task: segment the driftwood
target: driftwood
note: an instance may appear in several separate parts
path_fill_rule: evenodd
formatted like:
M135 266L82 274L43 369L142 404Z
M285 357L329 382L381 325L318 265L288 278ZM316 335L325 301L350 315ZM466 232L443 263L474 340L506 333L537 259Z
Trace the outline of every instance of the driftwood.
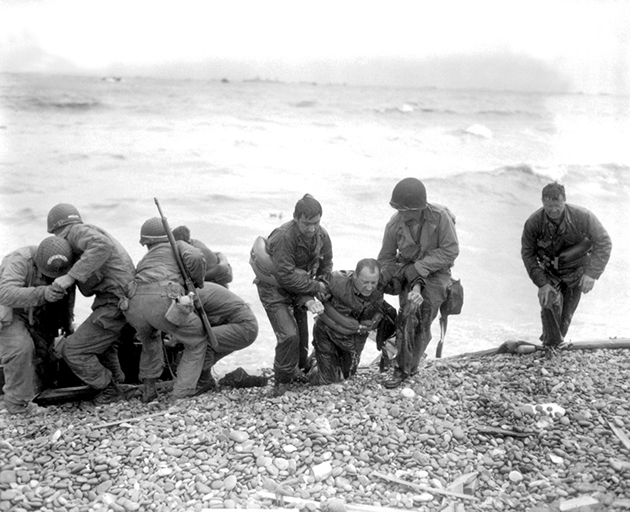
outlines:
M259 491L258 495L263 498L272 499L294 504L299 504L312 505L320 509L321 502L317 501L289 496L277 496L275 493L267 491ZM346 512L401 512L402 509L384 506L377 506L361 504L345 503Z
M145 415L129 418L127 418L110 422L99 424L92 427L93 429L104 428L114 426L124 423L139 421L150 418L164 415L175 412L172 410L167 410L159 412Z
M375 471L373 471L372 475L379 478L395 483L409 487L413 489L434 494L439 494L464 499L478 501L478 498L465 494L455 492L412 483L386 474Z
M620 428L608 421L608 425L609 425L611 429L620 440L625 447L630 450L630 440L626 434Z
M587 350L608 349L630 349L630 338L610 338L606 339L597 339L572 342L568 342L557 349L560 351ZM503 343L498 347L481 351L471 352L450 356L444 359L452 359L493 355L504 353L518 353L516 348L526 346L532 347L536 350L542 350L545 348L539 343L530 342L519 340L510 340Z
M523 433L497 427L488 426L480 425L475 425L473 428L478 432L484 434L492 434L508 436L517 437L527 437L534 434Z

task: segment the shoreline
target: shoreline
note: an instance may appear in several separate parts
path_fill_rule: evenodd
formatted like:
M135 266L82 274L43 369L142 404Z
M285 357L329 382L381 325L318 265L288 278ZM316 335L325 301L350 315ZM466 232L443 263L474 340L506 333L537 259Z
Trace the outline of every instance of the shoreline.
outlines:
M0 504L9 503L16 510L118 511L123 510L200 510L223 508L314 508L313 503L339 497L349 504L433 511L487 510L566 511L571 504L591 505L590 510L626 510L630 508L630 448L622 438L630 432L630 349L562 351L549 360L538 351L531 354L464 355L455 358L426 360L420 373L399 389L387 390L380 385L378 371L370 366L345 383L319 387L297 386L281 396L273 396L272 387L241 389L228 388L170 405L163 396L158 403L143 404L137 400L97 407L84 402L47 407L43 413L29 418L0 417ZM376 472L428 488L469 493L477 500L466 500L415 489L374 476ZM282 491L299 502L280 504L264 494L285 481ZM315 480L312 469L323 464L331 470Z

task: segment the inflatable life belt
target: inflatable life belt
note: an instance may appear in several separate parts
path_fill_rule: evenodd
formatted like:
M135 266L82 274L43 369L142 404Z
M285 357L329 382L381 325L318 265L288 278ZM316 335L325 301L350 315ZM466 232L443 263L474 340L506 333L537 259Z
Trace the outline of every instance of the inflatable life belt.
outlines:
M340 313L329 303L325 301L324 306L324 312L319 314L318 319L336 332L343 335L358 334L361 324L355 319Z
M255 240L250 253L250 258L249 262L258 280L264 283L276 286L280 286L275 276L276 270L276 266L267 250L266 243L266 239L259 235Z

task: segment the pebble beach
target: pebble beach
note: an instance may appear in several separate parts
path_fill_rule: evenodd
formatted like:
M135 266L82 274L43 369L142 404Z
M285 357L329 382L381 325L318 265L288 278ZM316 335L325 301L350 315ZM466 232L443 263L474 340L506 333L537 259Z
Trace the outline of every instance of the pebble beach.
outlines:
M562 351L550 358L537 351L531 354L468 355L425 361L420 373L397 390L384 389L377 367L364 367L349 382L321 387L297 386L276 397L272 386L244 389L226 388L172 404L164 393L157 402L143 404L138 399L97 407L85 402L49 406L26 418L0 413L0 511L122 512L127 511L202 511L220 509L280 509L368 511L394 509L428 511L566 511L630 510L630 349Z

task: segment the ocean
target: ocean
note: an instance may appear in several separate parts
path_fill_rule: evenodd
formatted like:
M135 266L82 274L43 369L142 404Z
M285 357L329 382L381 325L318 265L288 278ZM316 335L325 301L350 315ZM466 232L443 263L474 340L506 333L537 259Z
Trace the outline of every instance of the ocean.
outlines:
M429 202L446 205L456 216L461 251L452 272L465 286L465 302L461 315L450 318L443 356L491 348L511 339L537 340L541 329L536 291L520 259L520 238L525 219L541 206L540 193L543 186L556 179L566 186L568 202L590 208L613 237L613 253L605 273L580 304L567 338L574 341L629 336L630 286L628 227L630 223L630 97L371 87L332 84L210 81L0 74L0 254L38 242L46 236L46 213L58 202L73 203L86 221L106 229L124 245L136 263L146 251L139 243L140 225L158 213L153 198L158 198L172 228L185 223L195 237L228 257L235 274L230 289L250 303L261 325L256 343L219 363L219 373L240 366L249 369L272 366L275 339L252 282L249 252L255 238L290 220L295 202L307 192L323 203L322 224L332 237L335 269L352 269L360 258L377 256L385 224L394 212L388 204L393 186L404 177L415 176L426 184ZM90 299L80 299L75 320L82 321L89 313ZM436 321L428 356L433 358L440 330ZM374 343L368 343L364 361L375 357Z

